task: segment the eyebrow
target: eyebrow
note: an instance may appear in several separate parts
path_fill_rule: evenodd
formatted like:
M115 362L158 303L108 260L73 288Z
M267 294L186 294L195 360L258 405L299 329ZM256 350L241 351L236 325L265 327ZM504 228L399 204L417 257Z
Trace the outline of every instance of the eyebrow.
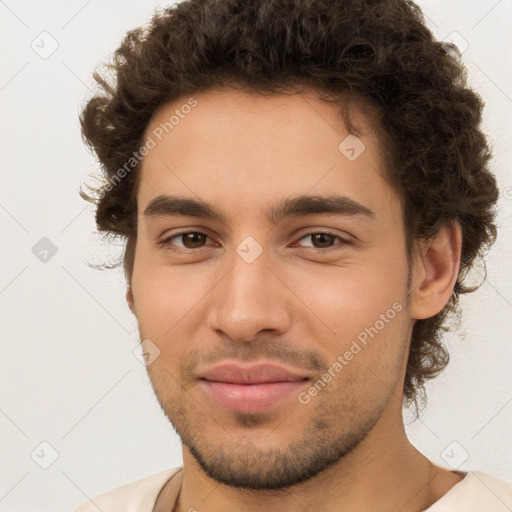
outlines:
M359 216L372 219L376 216L373 211L368 208L345 196L335 194L326 196L320 195L305 195L282 199L268 208L266 212L266 217L269 222L276 224L286 218L296 216L302 216L318 214L332 214L344 216ZM191 216L220 221L226 223L225 217L210 204L205 201L170 195L159 195L150 201L144 211L144 217L163 217L175 215Z

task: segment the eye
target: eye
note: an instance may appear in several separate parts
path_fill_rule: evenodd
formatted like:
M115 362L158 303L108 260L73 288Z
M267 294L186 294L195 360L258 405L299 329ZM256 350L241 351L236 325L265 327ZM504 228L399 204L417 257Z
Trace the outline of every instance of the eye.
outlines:
M205 246L206 240L210 238L206 233L195 231L184 231L171 235L158 243L163 247L174 246L183 249L199 249ZM336 240L341 241L337 245L342 247L350 242L335 234L327 232L312 232L304 235L298 240L301 241L310 238L312 245L302 245L302 247L310 247L316 249L329 249L335 247ZM175 240L181 242L181 243L172 242Z
M320 249L328 249L334 247L334 243L336 239L342 242L341 244L337 244L343 246L349 242L345 240L339 236L332 233L326 232L314 232L303 235L299 240L303 240L309 238L313 242L309 247Z
M194 249L201 248L204 242L209 238L207 234L200 232L191 231L189 232L183 232L177 233L159 242L159 245L165 247L169 245L175 245L178 247L186 249ZM171 242L175 239L182 241L182 245Z

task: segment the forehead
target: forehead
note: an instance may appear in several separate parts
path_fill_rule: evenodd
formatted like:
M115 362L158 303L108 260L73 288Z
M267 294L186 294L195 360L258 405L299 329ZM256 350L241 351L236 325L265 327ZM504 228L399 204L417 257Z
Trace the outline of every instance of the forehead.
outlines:
M360 131L359 138L351 135L343 122L342 105L323 101L314 93L264 95L227 88L222 88L186 96L163 106L154 115L146 130L146 136L154 139L155 145L142 161L138 201L141 210L154 198L163 194L197 196L211 203L230 204L231 210L242 212L252 205L293 195L339 193L364 203L371 209L378 209L378 203L392 199L393 194L384 179L385 167L380 140L369 116L355 102L350 105L350 119Z

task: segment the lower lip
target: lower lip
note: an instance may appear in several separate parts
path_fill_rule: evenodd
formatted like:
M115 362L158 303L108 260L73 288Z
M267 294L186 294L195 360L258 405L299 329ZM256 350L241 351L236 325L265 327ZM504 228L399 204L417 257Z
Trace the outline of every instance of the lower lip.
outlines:
M213 399L222 406L234 411L248 413L254 413L263 411L269 408L300 388L304 386L308 380L265 383L257 384L239 384L201 380L202 386Z

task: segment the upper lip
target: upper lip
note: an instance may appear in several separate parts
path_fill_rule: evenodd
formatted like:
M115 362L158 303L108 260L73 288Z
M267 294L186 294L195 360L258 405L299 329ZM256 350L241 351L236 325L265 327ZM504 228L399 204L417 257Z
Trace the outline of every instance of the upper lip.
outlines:
M268 363L260 363L244 366L234 363L225 362L200 373L199 378L204 380L221 382L245 384L253 384L273 382L298 381L305 380L309 377L289 370L279 365Z

